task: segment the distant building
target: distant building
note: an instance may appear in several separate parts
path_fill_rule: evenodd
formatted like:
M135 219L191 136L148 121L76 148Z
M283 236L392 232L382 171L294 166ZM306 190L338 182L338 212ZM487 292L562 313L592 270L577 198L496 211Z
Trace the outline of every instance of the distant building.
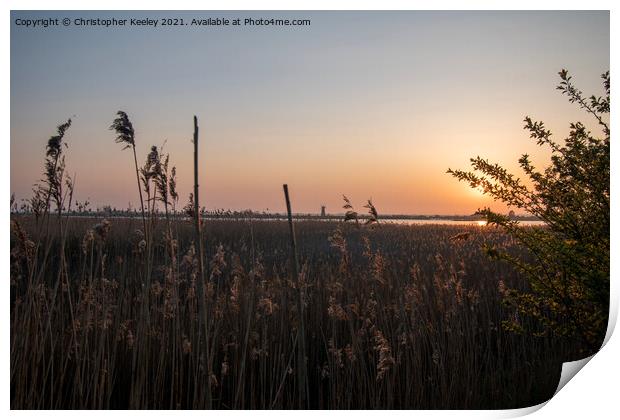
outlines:
M321 206L321 217L325 217L326 215L326 206Z

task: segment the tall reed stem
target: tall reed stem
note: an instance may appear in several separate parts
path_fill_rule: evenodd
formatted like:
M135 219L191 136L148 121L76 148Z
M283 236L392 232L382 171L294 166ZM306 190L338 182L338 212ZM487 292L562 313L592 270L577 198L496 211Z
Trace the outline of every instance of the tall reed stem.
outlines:
M140 184L139 172L138 167L135 143L132 146L133 154L134 156L135 170L139 194L141 206L141 212L143 224L145 239L149 240L148 239L147 235L145 210L144 205L142 190Z
M306 367L305 327L304 322L302 287L299 277L299 265L296 238L293 223L291 206L288 188L288 184L284 184L283 187L287 210L289 228L291 244L291 248L293 255L293 278L297 288L298 298L299 327L298 334L299 338L297 347L298 351L298 367L299 405L299 409L305 409L309 400L309 388Z
M204 347L201 347L204 360L204 365L207 375L207 379L206 383L207 389L207 408L211 408L211 391L209 366L208 347L209 343L206 319L204 280L203 246L201 234L201 224L200 215L198 173L198 145L199 139L198 134L199 130L196 116L194 116L194 133L193 137L194 149L194 218L196 242L198 252L199 270L197 283L199 318L200 335L204 335Z

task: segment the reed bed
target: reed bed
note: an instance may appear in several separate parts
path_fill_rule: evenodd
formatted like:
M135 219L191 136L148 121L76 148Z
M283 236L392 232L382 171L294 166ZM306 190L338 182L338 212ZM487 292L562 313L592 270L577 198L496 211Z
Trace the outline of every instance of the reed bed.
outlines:
M534 332L538 326L530 319L518 319L513 309L502 305L502 293L506 288L527 289L523 279L510 266L489 260L480 249L487 242L527 257L511 238L491 227L434 225L403 226L386 223L360 227L353 224L323 221L295 222L299 273L292 272L289 226L283 221L202 221L205 276L200 276L193 220L179 217L102 220L57 215L60 229L46 229L31 215L13 214L12 219L11 254L11 408L16 409L88 408L93 409L366 409L503 409L534 405L549 399L557 386L562 362L577 356L575 343L547 334L518 334L502 329L502 320L513 319ZM198 282L204 287L205 337L201 337Z

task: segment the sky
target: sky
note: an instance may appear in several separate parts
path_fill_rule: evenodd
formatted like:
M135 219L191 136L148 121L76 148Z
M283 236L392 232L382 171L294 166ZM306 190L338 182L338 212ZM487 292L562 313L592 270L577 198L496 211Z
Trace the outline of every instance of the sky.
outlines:
M46 142L60 124L70 118L74 121L65 138L67 171L75 176L75 199L124 209L139 202L132 153L114 142L115 134L108 129L118 110L126 111L134 125L139 163L143 162L152 144L164 147L177 171L181 207L193 188L193 116L197 115L200 128L200 203L210 209L285 211L282 183L288 183L294 212L319 212L322 204L332 213L342 212L342 194L347 195L359 209L370 197L380 214L470 214L484 205L502 211L506 209L445 173L447 169L468 169L470 158L480 156L501 164L521 177L517 162L522 153L529 153L537 167L547 166L549 155L522 130L525 115L544 122L559 141L567 135L569 122L583 121L596 133L596 125L556 90L559 70L567 68L576 84L586 95L603 93L600 75L609 69L609 13L605 11L461 12L272 12L145 12L11 12L11 190L19 200L30 197L33 184L42 178ZM182 18L188 23L194 18L252 18L311 19L310 26L168 27L64 27L32 28L16 25L17 19L64 18Z

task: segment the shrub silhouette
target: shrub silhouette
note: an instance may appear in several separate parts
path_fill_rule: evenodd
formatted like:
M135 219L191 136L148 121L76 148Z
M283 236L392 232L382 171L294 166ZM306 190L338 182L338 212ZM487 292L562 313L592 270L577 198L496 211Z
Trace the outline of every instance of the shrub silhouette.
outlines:
M602 138L595 137L581 122L570 123L570 132L563 145L556 143L542 122L537 122L528 117L524 119L526 129L538 145L549 147L552 153L550 165L542 171L535 169L526 153L519 160L519 164L531 182L531 188L498 164L492 164L479 157L470 160L474 171L448 170L450 174L513 208L518 208L536 216L547 224L544 228L523 227L517 221L486 208L479 211L489 223L503 228L531 252L531 259L518 258L502 250L487 246L486 251L493 258L508 261L520 269L529 281L530 291L503 290L505 303L516 308L518 314L536 319L541 328L531 332L538 335L552 333L580 341L582 354L595 352L601 346L606 330L609 306L610 184L610 129L607 121L610 107L610 82L609 71L602 75L605 93L603 97L592 96L587 98L574 86L567 70L562 70L559 74L561 81L557 89L595 119L602 131ZM516 319L504 322L504 327L517 331L524 331L520 321Z

